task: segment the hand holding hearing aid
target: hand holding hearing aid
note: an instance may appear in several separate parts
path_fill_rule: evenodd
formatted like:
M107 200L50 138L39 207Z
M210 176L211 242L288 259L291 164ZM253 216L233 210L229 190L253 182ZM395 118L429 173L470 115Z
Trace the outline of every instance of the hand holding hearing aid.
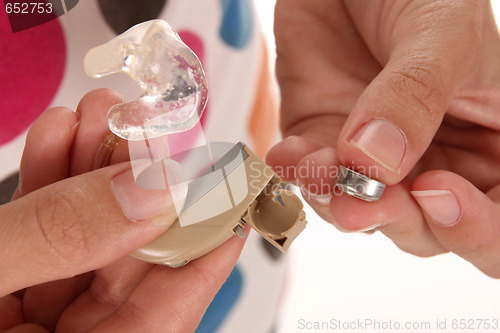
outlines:
M76 113L62 107L50 108L38 119L29 132L21 166L20 183L14 201L0 207L2 221L1 247L9 252L0 259L0 296L0 328L15 327L25 321L33 324L24 327L32 332L58 329L64 332L87 331L91 328L100 328L104 331L136 331L145 327L161 327L166 331L194 331L215 294L230 273L245 241L236 236L217 249L180 270L145 263L129 256L130 252L152 240L165 231L177 217L172 200L173 195L166 190L146 190L136 185L124 150L119 146L113 155L111 166L91 172L92 159L108 132L105 117L110 107L122 101L121 97L109 90L99 89L89 93L81 100ZM23 297L11 293L24 288ZM134 316L134 321L123 321L126 316ZM176 321L171 318L181 317L189 320Z
M277 74L281 89L281 126L285 139L269 152L267 161L285 180L297 182L305 198L321 217L345 231L379 230L392 239L397 246L421 257L451 251L471 262L488 275L500 278L500 223L500 62L500 38L488 1L413 1L366 2L362 1L278 1L276 9ZM380 201L369 203L345 194L334 185L341 164L388 186Z

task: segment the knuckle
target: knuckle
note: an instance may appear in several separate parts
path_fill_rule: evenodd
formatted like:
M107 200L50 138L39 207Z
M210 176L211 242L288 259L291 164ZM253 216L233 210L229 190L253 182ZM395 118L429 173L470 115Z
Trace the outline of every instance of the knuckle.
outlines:
M407 96L406 101L413 110L417 112L416 116L434 119L442 117L443 93L437 78L439 75L439 69L435 68L430 69L427 65L416 64L401 70L397 70L393 72L393 79L391 82L390 87L398 97L403 94Z
M197 279L192 288L195 289L201 294L208 290L217 290L221 287L222 283L218 283L218 279L216 273L212 269L195 266L192 267L196 272Z
M95 301L100 304L108 304L118 309L126 300L128 295L127 290L130 286L125 286L120 281L110 280L105 277L103 277L96 272L93 282L89 290L90 294Z
M428 258L441 254L447 253L449 252L445 250L437 247L425 247L411 248L405 249L398 245L398 247L402 248L405 252L412 254L417 257L422 258Z
M90 252L88 241L84 223L80 223L78 213L79 209L75 191L66 191L60 192L56 191L52 191L42 198L37 198L35 202L35 221L39 228L43 238L50 251L58 257L62 265L71 265L75 258Z
M145 319L150 317L151 310L148 306L141 305L129 299L126 303L119 308L115 315L124 325L124 327L128 327L131 331L154 332L178 332L178 330L165 330L165 326L160 323L150 320ZM180 320L177 318L183 316L177 316L176 318L172 317L168 322L170 327L172 324L172 320Z

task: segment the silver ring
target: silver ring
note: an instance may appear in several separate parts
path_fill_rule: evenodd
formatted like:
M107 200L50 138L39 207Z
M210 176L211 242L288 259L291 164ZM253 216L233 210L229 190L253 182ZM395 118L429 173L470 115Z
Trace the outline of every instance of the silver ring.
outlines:
M386 185L354 171L345 167L341 165L339 174L337 178L336 186L344 192L348 194L363 200L371 202L376 201L380 199L384 191Z

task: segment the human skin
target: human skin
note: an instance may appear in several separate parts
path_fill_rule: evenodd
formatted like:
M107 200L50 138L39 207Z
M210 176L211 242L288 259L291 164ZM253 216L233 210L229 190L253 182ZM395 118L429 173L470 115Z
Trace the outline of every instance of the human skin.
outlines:
M147 190L136 188L132 176L125 188L148 201L162 199L153 213L145 202L126 208L115 196L112 189L118 178L130 171L126 146L118 147L110 166L96 171L91 170L92 160L107 133L106 113L111 106L123 101L119 95L109 90L99 89L85 95L77 108L77 113L62 107L48 109L35 123L29 131L20 169L20 184L12 202L0 207L1 224L0 245L10 251L0 259L0 296L0 330L10 332L108 332L121 331L142 332L191 332L195 330L209 304L233 269L245 241L236 236L212 252L178 269L143 262L127 255L166 230L176 217L169 192L160 190Z
M500 277L500 148L500 39L488 1L370 1L278 0L275 13L275 29L277 48L277 75L281 90L281 128L284 140L271 149L266 160L285 180L298 183L307 201L321 217L345 231L380 230L403 250L419 256L428 256L451 251L468 260L489 276ZM297 175L290 171L305 166L336 168L341 164L357 169L388 185L381 201L368 203L333 190L335 176Z

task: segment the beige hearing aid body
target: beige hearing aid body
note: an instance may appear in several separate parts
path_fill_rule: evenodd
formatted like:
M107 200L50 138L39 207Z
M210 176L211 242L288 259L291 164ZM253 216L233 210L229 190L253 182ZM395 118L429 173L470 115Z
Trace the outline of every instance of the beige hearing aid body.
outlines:
M217 179L207 191L192 204L185 203L190 206L184 209L179 217L169 229L152 242L132 253L133 256L144 261L176 267L182 266L214 249L236 234L241 237L245 236L243 228L247 223L272 244L283 252L287 250L291 243L305 227L307 223L301 200L289 190L278 189L281 179L275 172L242 143L238 143L233 150L238 149L243 155L243 159L229 170L223 179ZM232 199L232 202L239 202L230 209L217 215L193 224L181 226L180 220L184 217L188 219L190 214L198 215L210 210L211 206L219 199L218 194L228 192L231 198L243 198L241 201ZM237 159L225 160L222 157L216 169L227 167ZM196 186L190 186L188 191L197 192ZM231 151L224 157L231 157Z

